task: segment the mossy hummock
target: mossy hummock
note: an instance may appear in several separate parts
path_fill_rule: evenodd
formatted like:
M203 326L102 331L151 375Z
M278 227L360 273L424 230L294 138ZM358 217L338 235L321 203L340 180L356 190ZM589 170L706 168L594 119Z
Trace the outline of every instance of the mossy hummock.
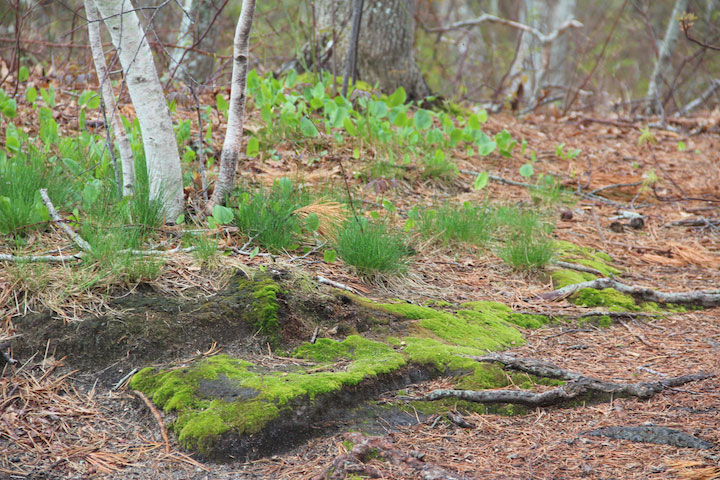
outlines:
M227 445L227 438L256 435L272 421L296 415L298 411L311 412L313 404L322 405L324 401L350 388L355 388L367 380L394 374L409 368L423 368L430 375L447 373L464 374L463 385L470 388L487 388L507 385L507 377L495 366L477 362L462 355L482 355L489 350L498 350L522 344L525 340L516 326L537 327L549 321L545 316L514 314L508 306L492 302L473 302L461 305L462 309L454 313L403 303L379 303L353 296L355 302L396 316L398 324L403 324L400 335L370 340L353 334L341 341L325 338L299 346L291 355L300 361L271 368L223 355L219 355L198 361L186 367L162 371L152 368L142 370L132 378L130 386L149 395L160 408L177 415L172 428L183 446L209 457L223 456L215 449L219 444ZM253 286L257 302L252 308L257 318L263 320L277 319L277 289L265 279Z

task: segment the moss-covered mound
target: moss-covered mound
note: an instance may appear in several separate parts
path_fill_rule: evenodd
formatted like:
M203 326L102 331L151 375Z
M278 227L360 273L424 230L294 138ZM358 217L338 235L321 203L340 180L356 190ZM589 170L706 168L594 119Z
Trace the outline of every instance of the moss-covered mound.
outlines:
M463 375L463 386L471 388L487 388L506 385L507 378L497 367L479 363L466 357L521 344L525 340L516 326L537 327L547 322L547 318L537 315L514 314L509 307L494 302L474 302L462 305L460 310L453 312L404 303L378 303L343 293L338 295L360 307L393 318L392 334L375 334L373 339L352 334L341 340L326 338L300 345L291 354L297 361L271 365L256 361L252 362L221 355L204 359L182 368L162 370L147 367L132 378L131 387L144 392L161 408L176 415L172 427L182 445L205 456L214 458L245 457L257 455L256 449L262 448L264 454L287 447L289 439L301 437L312 429L314 420L326 416L329 404L335 406L354 402L380 390L368 386L392 382L395 387L414 380L407 372L413 371L414 379L451 372ZM265 312L275 300L271 295L263 295Z

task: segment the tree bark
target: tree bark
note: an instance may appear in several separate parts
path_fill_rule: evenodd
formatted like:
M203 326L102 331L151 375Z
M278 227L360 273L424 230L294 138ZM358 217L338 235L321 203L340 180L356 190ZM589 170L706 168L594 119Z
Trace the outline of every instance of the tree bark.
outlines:
M176 77L186 82L194 81L201 84L206 82L213 74L214 61L213 57L192 51L188 51L184 49L195 46L201 50L211 52L215 50L220 29L211 25L217 11L212 0L185 0L183 4L183 11L181 25L176 44L185 48L176 48L171 51L172 61L170 72L175 71L178 65Z
M214 205L224 203L226 197L230 192L234 184L235 174L240 155L245 105L245 96L249 48L249 37L255 9L255 0L243 0L242 9L236 28L234 40L233 67L231 93L228 116L228 123L221 157L218 177L213 194L207 208L210 212Z
M687 8L688 0L677 0L671 14L655 65L648 87L646 113L656 113L661 110L660 99L660 90L669 66L671 58L679 33L680 28L677 19Z
M427 97L431 93L416 62L413 50L415 25L413 0L386 0L381 2L377 1L367 1L363 8L357 57L357 71L359 79L379 88L382 92L391 93L402 85L409 100L417 100ZM332 35L327 32L338 32L335 45L322 67L330 69L334 57L337 65L345 65L350 35L350 22L352 14L352 0L321 0L318 4L317 32L323 32L324 39L318 43L325 45L332 40Z
M536 36L526 31L521 33L520 43L516 58L511 68L510 77L512 81L510 91L514 94L524 92L528 94L528 104L535 105L542 90L552 87L567 87L567 76L568 40L564 34L560 35L551 42L543 42ZM519 21L537 31L544 32L547 36L552 32L556 32L573 19L576 0L525 0L521 13Z
M94 0L84 0L85 9L88 22L88 29L89 41L102 96L108 112L110 123L106 128L112 128L121 159L123 183L122 190L124 196L133 195L136 181L134 158L128 137L120 118L111 82L107 73L107 67L105 57L103 53L99 23L100 19ZM107 148L114 148L110 143Z
M179 154L168 106L157 73L149 45L130 0L95 0L96 5L109 31L114 45L118 52L128 88L141 128L150 190L150 200L160 200L166 221L173 223L182 212L184 207L182 175Z

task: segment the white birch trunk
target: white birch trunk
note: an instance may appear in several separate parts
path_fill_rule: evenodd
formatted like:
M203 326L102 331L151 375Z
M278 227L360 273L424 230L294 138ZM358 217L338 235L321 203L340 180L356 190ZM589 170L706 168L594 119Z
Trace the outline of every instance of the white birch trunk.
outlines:
M226 197L230 192L234 184L235 174L241 150L245 104L245 96L249 49L249 37L255 9L255 0L243 0L242 9L236 28L234 40L233 65L232 79L227 128L221 155L218 177L210 202L206 209L211 210L214 205L224 203Z
M688 0L677 0L674 7L669 21L665 33L648 87L646 113L657 113L661 102L660 95L660 90L669 66L671 58L679 33L679 23L676 19L687 9Z
M216 25L211 27L211 23L218 11L212 0L184 0L181 24L176 43L182 48L169 49L172 59L169 70L178 72L174 77L189 83L193 81L200 83L205 83L213 73L214 61L213 57L194 51L186 51L186 49L195 45L199 49L211 52L215 50L220 29Z
M117 144L121 159L123 183L122 187L123 195L128 196L133 195L136 181L134 159L131 146L124 127L120 119L111 82L107 74L107 67L102 45L100 30L100 18L94 0L84 0L86 14L88 22L88 29L89 41L100 87L102 96L108 112L110 123L107 127L112 129ZM107 148L114 148L111 144Z
M173 223L182 212L184 207L182 177L179 154L169 111L157 73L150 48L133 6L130 0L95 0L96 5L110 33L114 45L118 51L120 62L125 74L125 78L141 129L143 139L150 191L150 198L160 200L166 221Z

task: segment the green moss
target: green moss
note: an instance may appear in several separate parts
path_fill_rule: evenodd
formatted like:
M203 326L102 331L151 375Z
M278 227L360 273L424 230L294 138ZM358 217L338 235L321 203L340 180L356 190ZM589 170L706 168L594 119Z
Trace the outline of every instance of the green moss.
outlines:
M405 318L407 336L378 341L352 335L341 341L322 338L311 344L303 344L292 353L294 357L317 362L310 366L286 366L276 371L223 355L206 358L184 368L163 371L147 368L134 375L130 387L146 392L161 409L178 414L172 427L182 445L204 454L212 454L216 438L230 431L239 434L252 434L258 432L270 421L285 413L290 414L299 402L313 402L318 396L334 393L367 379L394 372L409 363L432 367L440 373L456 372L465 374L461 384L474 388L495 388L507 385L509 377L498 366L477 362L463 355L480 356L486 352L524 343L516 324L535 328L548 320L541 316L516 314L507 306L492 302L474 302L466 304L455 314L426 307L402 303L379 304L363 298L347 296L369 308ZM238 287L252 290L252 314L266 326L277 319L277 297L281 290L273 281L261 280ZM525 375L512 380L516 384L533 384Z
M569 298L577 305L588 307L606 307L613 311L638 311L642 309L634 300L630 295L623 294L612 288L608 288L600 290L587 288L578 291Z
M278 295L282 293L281 287L270 278L266 278L259 280L247 280L238 282L239 289L252 291L252 305L245 313L247 319L257 331L269 338L272 344L276 345L279 340L279 335L280 331L278 317L279 306L278 301Z
M588 247L579 246L570 242L559 240L555 242L556 250L560 259L566 261L580 264L592 268L601 272L604 276L609 277L622 273L621 270L611 265L613 262L612 258L605 252L595 250Z
M598 278L593 274L571 270L564 269L560 270L552 271L551 277L553 282L553 287L556 289L562 288L569 285L573 285Z

